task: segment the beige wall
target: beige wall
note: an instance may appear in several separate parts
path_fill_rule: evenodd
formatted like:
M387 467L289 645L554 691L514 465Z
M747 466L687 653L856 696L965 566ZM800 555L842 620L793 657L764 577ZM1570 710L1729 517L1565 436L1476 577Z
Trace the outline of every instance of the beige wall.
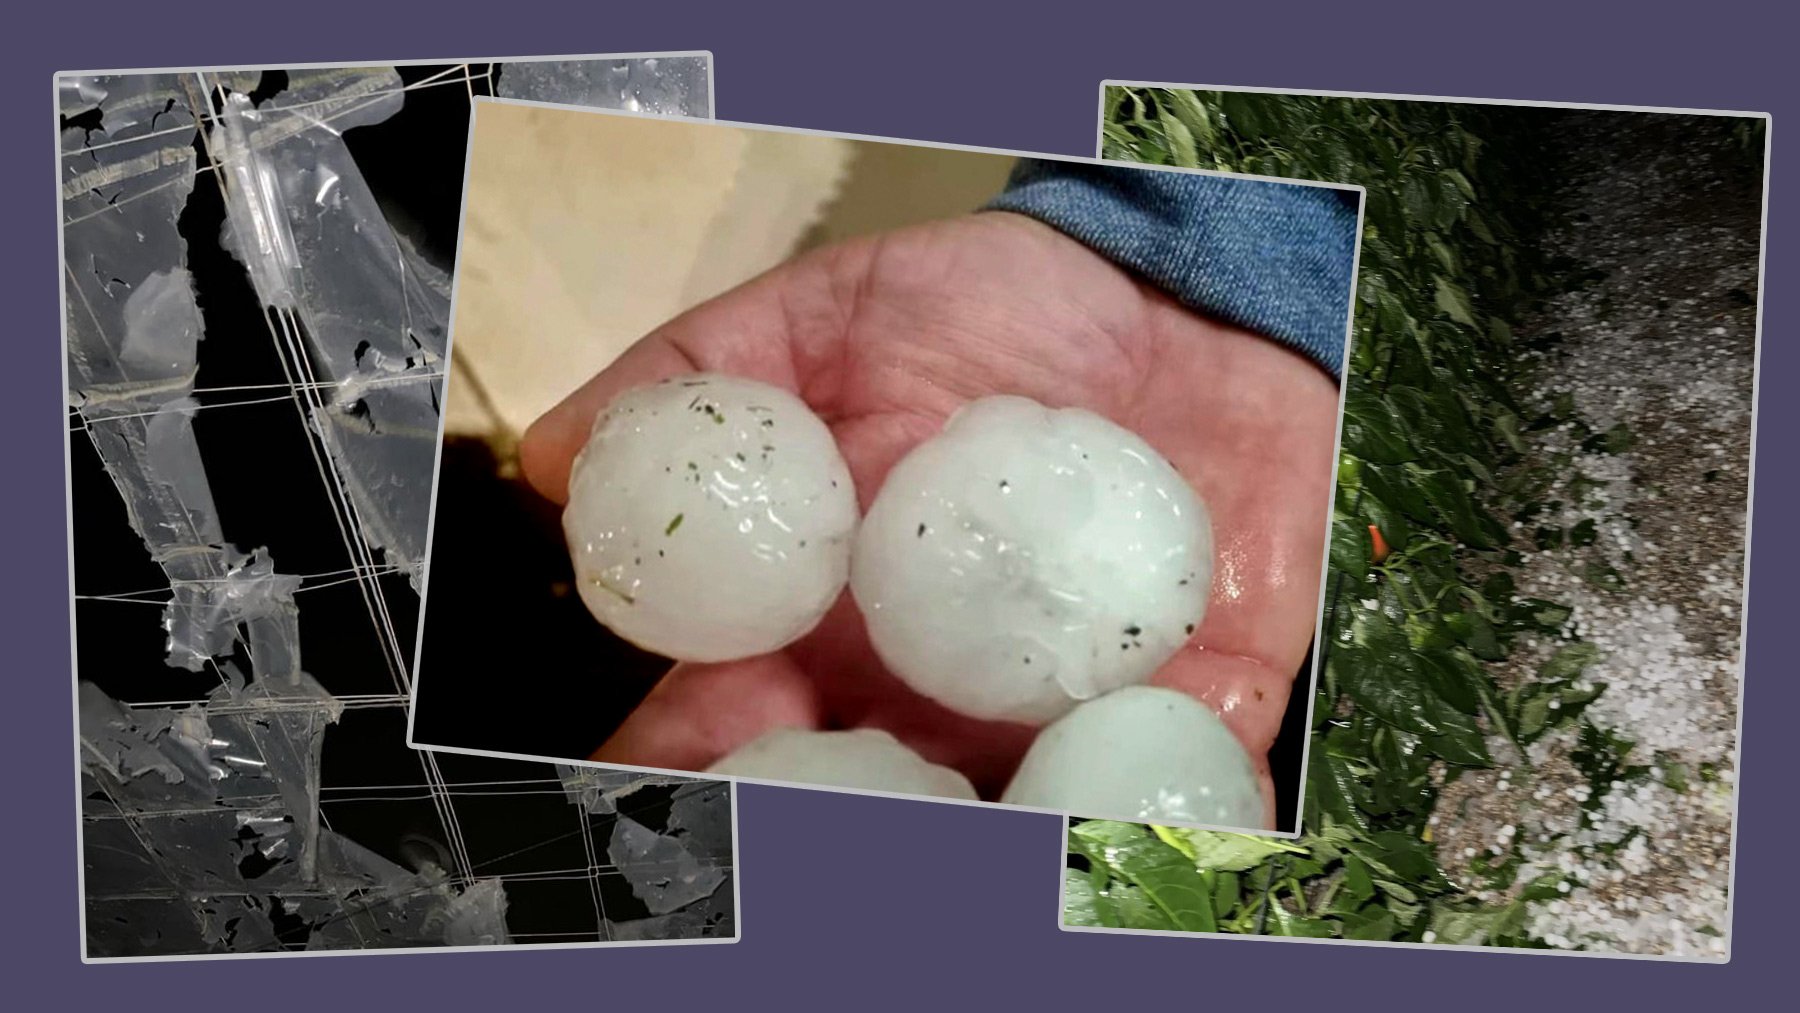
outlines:
M699 121L677 121L478 102L472 142L452 329L453 363L445 408L451 433L494 436L504 445L544 410L662 321L775 265L798 251L840 239L970 211L998 192L1012 164L1009 157L756 130Z

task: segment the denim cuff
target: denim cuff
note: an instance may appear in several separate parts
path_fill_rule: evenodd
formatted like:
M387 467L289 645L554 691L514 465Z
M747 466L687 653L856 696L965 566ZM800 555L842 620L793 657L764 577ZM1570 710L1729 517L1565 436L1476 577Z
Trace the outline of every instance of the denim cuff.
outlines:
M1272 338L1307 356L1336 378L1341 378L1351 303L1360 191L1220 176L1083 163L1021 159L1006 188L986 209L1023 213L1053 227L1148 281L1190 308Z

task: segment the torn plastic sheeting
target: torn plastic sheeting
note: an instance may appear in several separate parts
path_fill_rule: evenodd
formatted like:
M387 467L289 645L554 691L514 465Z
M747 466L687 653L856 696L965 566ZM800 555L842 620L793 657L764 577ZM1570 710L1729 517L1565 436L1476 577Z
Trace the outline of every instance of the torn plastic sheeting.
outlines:
M170 880L173 892L188 896L206 896L229 893L288 891L306 886L293 859L260 859L261 837L238 822L247 811L219 808L130 815L126 817L151 859ZM288 814L283 804L276 802L247 812L261 819L281 820Z
M273 862L290 855L292 839L289 835L295 826L291 817L278 817L256 812L239 812L236 816L239 838L250 842L254 851L264 859Z
M194 184L193 120L179 78L169 74L73 79L102 97L100 129L68 128L62 134L64 240L68 298L66 312L71 403L80 406L94 442L152 556L177 580L221 576L181 551L223 541L191 429L191 389L202 326L177 222Z
M164 611L169 663L193 671L203 670L210 659L231 653L241 624L259 679L291 680L300 674L298 611L293 598L302 581L298 576L276 574L265 548L246 555L228 549L208 548L217 561L204 569L208 572L224 571L224 576L195 580L172 579L173 596Z
M446 946L490 946L507 944L510 940L506 923L507 900L502 879L490 878L476 881L451 898L439 909L426 919L424 928L428 935L437 936Z
M314 426L342 478L368 544L388 549L388 562L407 571L416 591L423 549L425 509L417 505L430 502L442 374L436 363L405 374L359 382L355 377L343 383L334 402L314 412Z
M251 754L267 765L261 773L272 779L293 818L297 839L295 857L301 880L310 883L318 877L320 767L325 729L340 718L343 705L310 676L296 671L290 678L277 679L260 678L245 688L232 683L215 692L210 701L213 725L226 741L250 742L256 751Z
M154 414L120 417L83 413L88 418L87 433L122 499L131 525L142 538L151 557L168 575L171 582L223 579L227 572L211 547L223 543L223 534L192 428L194 402L184 397L154 407Z
M133 956L159 953L246 952L293 948L328 949L447 945L497 945L509 942L505 920L506 898L501 880L488 878L460 888L436 874L413 873L328 830L321 835L319 884L306 888L277 862L255 876L243 872L248 855L279 851L283 821L268 814L218 811L143 819L162 865L144 853L123 819L87 821L85 847L99 846L110 862L127 857L135 879L95 879L96 862L88 858L87 900L90 956ZM278 909L293 922L278 936L272 914ZM175 884L159 878L167 866L183 879ZM235 859L241 879L221 871ZM235 824L241 830L236 839L220 831Z
M229 182L225 185L228 229L223 244L250 270L253 286L266 305L286 309L293 305L293 287L299 264L287 218L284 198L272 163L258 155L250 139L250 131L261 118L247 95L234 91L225 97L223 110L212 133L212 153Z
M274 899L256 895L203 898L194 905L202 936L210 950L217 952L250 952L280 949L280 941L269 912Z
M695 902L677 911L645 918L620 921L606 920L607 938L617 941L654 940L726 937L734 934L733 895L729 889L720 889L712 896Z
M197 363L197 345L202 336L203 324L191 274L183 267L174 267L151 273L127 295L123 310L125 333L118 357L123 371L139 381L169 380L177 382L186 390L191 390Z
M709 60L702 56L590 61L525 61L496 65L495 92L500 97L600 108L697 117L709 117Z
M248 713L232 713L232 706L125 707L86 681L78 687L81 706L81 757L85 814L103 815L193 810L205 806L255 806L282 792L276 775L298 774L302 786L316 776L298 768L292 749L274 749L279 761L265 761L259 735L259 706L247 703ZM318 702L310 708L323 720L334 720L336 702ZM97 792L105 801L91 801Z
M711 782L695 782L687 778L664 775L649 775L638 772L586 767L559 764L556 768L569 802L583 807L587 812L600 815L609 815L617 812L617 800L633 793L643 787L668 784L682 785Z
M82 681L77 690L83 769L121 805L138 798L163 807L191 806L215 801L219 796L214 782L226 776L213 763L208 752L211 738L203 709L197 705L184 709L160 708L132 709L110 698L94 684Z
M60 115L66 117L78 116L97 108L109 95L100 78L92 77L63 76L58 79L58 102Z
M338 68L290 72L288 88L256 108L240 91L229 95L210 137L227 174L227 248L245 265L264 304L290 311L300 333L302 380L322 385L323 412L315 408L313 422L360 521L364 540L414 576L424 553L449 302L442 271L427 263L392 230L340 135L343 129L382 121L402 108L401 79L391 68Z
M703 859L729 863L734 855L730 785L722 782L692 782L676 789L673 794L671 810L667 825L671 834L678 834L694 854Z
M98 129L71 127L62 132L63 203L70 403L79 407L93 445L123 499L131 524L173 584L226 578L228 568L219 548L224 540L192 425L194 376L203 326L177 223L195 183L194 121L182 78L176 75L127 75L101 78L65 78L63 92L93 99L100 113ZM174 628L178 616L169 615L172 640L195 640L198 631ZM200 663L188 652L177 651L176 663L194 670Z
M175 884L145 847L131 821L116 815L108 817L84 819L82 826L83 862L84 866L83 889L88 901L133 896L166 896L175 891Z
M324 729L341 715L342 705L309 676L298 672L290 679L257 681L246 686L235 678L214 692L203 707L133 709L117 703L89 682L79 684L83 769L129 818L192 813L217 805L219 815L232 816L232 808L279 796L282 807L253 809L261 818L292 822L294 839L277 857L292 859L300 881L311 882L317 877L319 771ZM177 834L164 842L170 851L205 855L208 844L180 823L141 825L148 844L160 853L158 833ZM215 827L226 842L243 840L245 824ZM221 866L214 853L209 869Z
M159 367L140 373L135 357L124 355L133 319L140 324L139 344L144 344L143 323L167 318L183 308L175 272L185 275L185 244L176 225L196 182L195 122L181 78L176 75L127 75L106 78L64 79L72 88L96 96L101 114L99 129L67 128L61 132L62 206L68 295L66 311L72 400L79 404L91 390L127 389L166 377ZM198 337L197 318L178 324Z
M185 897L169 898L88 899L85 923L87 952L90 957L132 956L178 956L209 952L210 946L203 935L191 902Z
M325 830L320 841L321 879L337 889L336 897L302 899L298 912L314 924L305 948L312 950L440 945L452 939L475 940L498 936L496 943L508 942L504 920L506 904L502 881L495 879L480 880L461 889L444 878L440 871L413 872L340 835Z
M338 899L304 898L298 910L315 923L305 948L314 950L369 949L444 945L451 930L463 933L463 928L444 913L455 902L458 896L452 886L441 883L390 894L371 893L347 895ZM470 935L488 934L492 924L470 922Z
M636 895L653 915L669 913L714 893L725 879L725 872L694 857L678 838L660 834L627 817L619 816L608 847L609 855Z

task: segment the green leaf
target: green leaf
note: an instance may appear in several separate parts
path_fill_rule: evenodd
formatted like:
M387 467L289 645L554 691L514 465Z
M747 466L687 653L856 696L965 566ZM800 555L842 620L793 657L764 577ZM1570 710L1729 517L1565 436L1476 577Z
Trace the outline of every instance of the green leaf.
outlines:
M1500 660L1505 657L1505 650L1500 644L1493 622L1480 612L1455 613L1446 617L1446 623L1468 648L1474 657L1490 661Z
M1515 453L1524 454L1528 449L1519 431L1519 421L1518 416L1510 412L1501 412L1494 417L1494 428L1496 433Z
M1464 220L1469 226L1472 233L1480 240L1489 245L1497 245L1498 241L1485 221L1474 209L1470 209Z
M1438 729L1428 715L1425 690L1412 666L1390 657L1381 658L1363 651L1362 663L1351 677L1344 680L1344 689L1360 710L1402 730L1423 734L1436 733Z
M1429 687L1445 703L1470 715L1479 714L1481 693L1487 684L1487 677L1473 659L1454 651L1418 651L1416 655L1419 669L1425 676Z
M1515 723L1518 737L1525 743L1534 742L1549 727L1551 711L1549 704L1555 697L1554 693L1542 692L1529 692L1520 702L1516 709Z
M1461 273L1459 264L1455 253L1434 233L1427 236L1427 246L1442 268L1448 275L1457 275Z
M1173 930L1179 927L1137 887L1116 884L1108 888L1104 899L1111 903L1114 916L1119 927L1130 929Z
M1467 200L1472 201L1476 200L1476 192L1472 184L1464 174L1456 169L1452 168L1444 170L1444 174L1462 194Z
M1592 644L1583 642L1574 642L1561 647L1544 664L1539 671L1539 679L1546 681L1564 680L1573 678L1598 661L1601 654L1599 648Z
M1125 838L1104 827L1099 838L1089 837L1082 830L1091 824L1084 824L1072 830L1072 837L1081 837L1086 843L1082 849L1089 859L1103 864L1117 877L1137 887L1176 928L1191 931L1214 931L1216 927L1210 892L1204 888L1199 872L1186 856L1156 837L1144 834L1139 826L1137 836Z
M1379 466L1371 463L1364 465L1359 474L1365 497L1370 496L1417 521L1433 525L1437 524L1437 517L1429 499L1423 494L1418 484L1402 466Z
M1435 291L1434 302L1437 308L1453 320L1471 328L1476 327L1472 308L1467 294L1463 288L1439 275L1434 280Z
M1429 927L1436 943L1451 945L1485 945L1500 936L1517 934L1523 928L1525 916L1524 904L1510 903L1505 905L1468 908L1434 907Z
M1212 115L1194 92L1183 89L1171 89L1162 93L1175 115L1187 126L1198 143L1209 149L1217 144L1217 132Z
M1214 907L1216 918L1222 923L1241 900L1242 879L1236 872L1222 871L1217 874L1214 887Z
M1073 869L1064 869L1063 924L1075 926L1101 926L1116 927L1116 919L1110 920L1099 912L1099 895L1087 874Z
M1351 394L1346 397L1343 422L1342 448L1357 458L1379 464L1396 464L1418 459L1420 452L1398 416L1390 407L1367 395Z
M1195 139L1189 127L1178 117L1171 112L1165 111L1160 114L1160 120L1175 164L1184 167L1198 167L1200 159Z
M1366 576L1373 551L1371 535L1366 526L1347 520L1333 521L1330 548L1330 568L1333 573L1344 575L1355 581L1360 581Z
M1448 523L1459 539L1475 548L1490 548L1494 544L1482 522L1482 517L1458 475L1445 471L1429 471L1408 465L1411 476L1439 516Z
M1430 843L1416 836L1398 831L1385 830L1371 833L1365 843L1351 843L1350 849L1377 870L1384 870L1391 876L1425 890L1436 891L1448 889L1450 884L1438 866Z
M1071 828L1070 833L1072 839L1097 846L1117 845L1143 838L1147 832L1143 825L1109 820L1092 820L1083 822Z
M1280 854L1306 854L1306 849L1288 841L1276 838L1184 828L1153 826L1153 830L1158 837L1179 851L1201 869L1240 872L1253 868L1272 856Z
M1492 766L1492 760L1485 743L1485 738L1476 723L1454 712L1444 710L1433 715L1440 727L1440 732L1426 737L1431 751L1449 762L1464 766L1483 768Z
M1374 893L1374 887L1366 862L1354 854L1345 855L1346 889L1351 897L1360 902L1371 898Z
M1291 913L1278 902L1271 901L1270 910L1270 927L1272 934L1291 937L1322 938L1332 938L1336 936L1332 923L1321 919L1299 916Z
M1344 919L1343 937L1349 939L1372 941L1383 941L1393 939L1397 932L1397 920L1391 912L1379 906L1371 906L1363 911Z
M1350 760L1315 746L1309 766L1311 770L1306 787L1309 798L1309 811L1314 813L1325 812L1339 824L1365 830L1369 827L1369 816L1362 810L1359 800L1364 791Z

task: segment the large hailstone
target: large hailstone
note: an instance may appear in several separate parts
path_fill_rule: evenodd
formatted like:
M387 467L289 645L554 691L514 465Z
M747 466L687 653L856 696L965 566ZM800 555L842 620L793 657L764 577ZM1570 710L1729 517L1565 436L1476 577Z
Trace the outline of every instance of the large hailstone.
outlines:
M858 508L851 478L829 429L801 400L786 391L755 381L700 373L629 391L617 397L597 419L588 443L574 462L563 521L581 599L602 623L640 647L678 660L715 662L778 650L813 629L845 585Z
M1093 413L1077 409L1052 410L1023 397L999 396L972 401L951 417L942 433L918 446L891 471L862 524L852 562L851 587L876 650L886 665L913 688L963 714L1041 724L1109 690L1144 682L1186 642L1202 619L1211 580L1212 538L1205 506L1172 465L1137 436Z
M1000 801L1005 803L1062 811L1078 816L1158 823L1203 825L1254 830L1264 827L1265 805L1251 760L1229 729L1209 707L1184 693L1159 687L1135 686L1113 692L1080 706L1044 730L1033 743Z
M978 796L968 779L951 768L932 764L884 731L873 729L827 732L779 728L760 737L707 769L711 774L876 791L976 800Z

